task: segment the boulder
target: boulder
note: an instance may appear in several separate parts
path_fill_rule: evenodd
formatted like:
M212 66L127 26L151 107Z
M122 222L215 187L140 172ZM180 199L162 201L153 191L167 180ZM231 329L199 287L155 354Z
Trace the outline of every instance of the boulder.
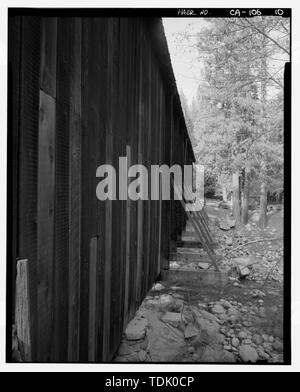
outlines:
M131 320L127 327L125 331L125 336L127 340L136 340L143 339L145 336L148 323L147 319L143 318L138 319L136 318L132 320Z
M225 312L225 311L224 307L220 304L218 304L218 303L214 305L212 309L212 313L215 314L224 314Z
M198 265L199 268L202 269L207 269L210 265L210 263L203 262L199 262Z
M242 266L237 266L237 270L240 277L240 278L244 278L250 275L250 271L248 267Z
M233 347L238 347L240 343L238 338L233 338L231 342L231 343Z
M160 291L164 289L164 287L161 283L157 283L153 285L152 289L158 291Z
M242 345L239 350L239 355L241 359L244 363L249 363L247 362L256 363L259 358L257 352L252 346L248 345Z
M231 303L228 301L224 299L222 299L221 298L220 303L225 309L228 309L232 307Z
M195 324L189 323L185 329L184 332L185 339L189 339L198 335L199 331L194 325Z
M164 294L160 296L159 300L161 305L169 305L173 303L174 302L174 298L170 295L168 294Z
M219 227L221 230L228 231L230 230L230 225L225 221L221 221L220 219L219 223Z
M241 331L240 333L239 331L238 338L242 340L247 338L247 333L243 331Z
M278 353L282 353L283 351L283 344L280 340L276 339L272 346L274 350L278 352Z
M171 269L175 269L180 268L180 264L179 264L175 261L171 261L170 263L170 267Z
M145 362L147 358L147 352L144 350L142 350L138 352L138 357L140 362Z

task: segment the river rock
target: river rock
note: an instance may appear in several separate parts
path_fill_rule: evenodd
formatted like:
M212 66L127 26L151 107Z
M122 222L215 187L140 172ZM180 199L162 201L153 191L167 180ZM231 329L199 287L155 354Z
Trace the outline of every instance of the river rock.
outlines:
M224 314L225 312L225 310L223 306L217 303L212 309L212 313L215 314Z
M243 331L241 331L240 333L239 331L238 338L242 340L247 338L247 333Z
M282 353L283 351L283 343L279 340L276 339L272 346L274 350L278 352L278 353Z
M239 355L243 362L247 363L249 362L253 363L257 362L258 358L258 356L257 352L252 346L248 345L242 345L239 350Z
M164 286L160 283L156 283L152 288L153 290L160 291L164 289Z
M144 350L142 350L138 352L138 357L140 362L145 362L147 358L147 352Z
M198 335L199 331L192 323L189 323L185 329L184 332L185 339L189 339Z
M230 302L224 299L222 299L221 298L220 303L225 309L228 309L232 307L230 306L232 306Z
M243 278L244 278L250 275L250 271L249 268L241 265L242 266L237 266L237 271L240 277Z
M231 343L233 347L238 347L240 343L238 338L233 338L231 342Z
M147 319L143 318L138 319L134 318L136 319L131 320L127 327L125 331L125 336L127 340L136 340L143 339L145 336L148 323Z

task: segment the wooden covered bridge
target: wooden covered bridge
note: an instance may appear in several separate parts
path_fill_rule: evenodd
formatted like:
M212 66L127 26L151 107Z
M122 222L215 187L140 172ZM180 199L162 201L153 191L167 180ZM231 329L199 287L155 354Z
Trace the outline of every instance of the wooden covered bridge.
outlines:
M102 164L111 164L118 168L119 156L127 156L129 164L141 163L148 167L152 164L190 164L195 160L184 119L161 19L157 18L127 18L80 16L63 17L59 15L43 16L41 11L23 15L11 10L9 15L9 83L8 140L9 153L8 176L8 276L10 284L8 290L8 323L22 323L26 360L44 362L110 361L118 346L124 329L162 269L167 269L170 251L185 223L185 214L179 201L133 201L129 200L99 201L96 197L96 168ZM15 319L16 307L28 308L28 320ZM17 272L28 277L28 289L17 276Z

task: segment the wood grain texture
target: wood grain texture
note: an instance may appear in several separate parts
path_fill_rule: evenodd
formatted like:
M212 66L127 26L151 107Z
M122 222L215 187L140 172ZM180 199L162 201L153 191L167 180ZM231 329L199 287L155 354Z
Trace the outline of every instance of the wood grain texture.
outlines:
M30 299L34 340L32 346L37 342L38 352L32 358L43 361L110 361L118 347L123 331L161 271L168 268L169 256L186 222L186 215L179 201L126 200L98 201L96 195L96 187L99 180L95 175L98 165L111 163L117 170L119 157L127 156L129 165L140 163L146 166L149 172L152 164L182 164L194 161L193 153L184 122L166 48L161 22L154 18L105 18L93 17L73 18L57 16L53 18L26 19L22 38L23 46L19 54L21 84L20 93L20 118L22 133L20 143L20 181L18 233L20 254L29 260Z
M97 304L97 245L98 241L97 237L92 238L90 243L89 262L89 330L88 353L88 360L91 362L95 362L97 358L97 310L96 312Z
M57 42L57 18L53 17L51 18L43 17L41 20L41 61L40 84L40 88L46 93L54 98L56 97L56 64Z
M53 282L52 276L53 272L54 250L54 201L55 167L54 159L55 149L55 124L56 104L54 99L40 90L39 142L38 181L38 256L37 265L38 297L38 356L40 361L48 361L50 357L52 342Z
M70 207L69 214L69 226L70 230L69 239L69 262L68 273L69 277L68 296L68 359L71 361L79 361L79 335L80 303L80 265L81 259L80 255L81 243L81 236L80 232L81 220L81 56L82 18L73 18L70 22L71 33L70 54L70 106L69 129L70 156L69 157L69 185L70 189L69 198L69 203Z
M22 360L29 363L32 359L31 351L30 316L29 274L28 264L28 260L18 260L17 265L16 290L16 300L15 317L15 321L17 332L19 342Z

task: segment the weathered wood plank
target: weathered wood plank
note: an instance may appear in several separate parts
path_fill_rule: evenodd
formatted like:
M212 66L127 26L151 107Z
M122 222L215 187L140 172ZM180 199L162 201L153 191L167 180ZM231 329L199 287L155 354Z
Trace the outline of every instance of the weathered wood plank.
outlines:
M129 276L130 268L130 238L131 230L130 232L131 223L130 218L131 220L131 201L128 196L126 203L126 239L125 258L126 256L125 263L125 282L124 305L124 322L123 324L125 328L129 320L128 312L129 302L129 282L130 274ZM131 150L128 144L126 147L127 167L127 171L131 164ZM130 183L128 179L127 185Z
M54 195L55 173L54 157L55 135L55 111L56 104L54 99L40 90L39 141L38 181L38 255L37 270L38 292L38 357L40 361L49 361L50 357L52 341L52 327L53 283L52 279L53 269L54 217Z
M70 154L69 173L69 184L70 190L69 199L69 225L70 229L69 238L69 268L68 273L69 277L68 294L68 357L69 361L79 361L79 326L80 304L80 257L81 237L80 233L81 219L81 43L82 22L80 17L71 19L71 29L72 29L70 50L70 106L69 129Z
M56 76L58 81L56 91L56 115L55 138L55 207L54 211L55 221L55 228L54 253L55 257L53 282L54 286L54 303L53 316L54 322L53 345L53 361L61 361L68 356L68 306L69 242L69 213L70 189L69 185L70 143L69 135L70 123L70 58L72 35L71 28L72 24L70 18L58 18L57 27L58 36L57 41L57 67Z
M56 63L57 41L57 18L53 17L43 17L41 21L41 61L40 84L40 88L46 93L54 98L56 97Z
M97 245L98 241L97 237L93 237L90 242L89 263L89 320L88 355L88 360L91 362L95 362L97 358L97 252Z
M104 300L103 313L104 317L103 336L103 357L106 361L110 356L110 338L111 316L111 274L112 252L112 216L113 200L106 200L105 231L105 252L104 275ZM113 164L113 118L114 112L112 95L114 94L113 88L114 84L113 73L114 30L113 29L114 20L112 18L108 20L107 29L107 74L107 92L111 98L108 102L106 107L107 115L106 119L107 123L106 136L106 164Z
M18 148L19 160L18 164L19 168L18 187L14 192L18 194L18 257L29 260L29 276L31 315L31 326L32 336L37 338L32 340L32 355L33 359L38 360L37 352L38 338L38 329L37 286L38 285L37 274L37 261L38 257L37 252L38 247L37 243L38 185L38 148L39 126L39 112L40 90L39 86L40 62L40 16L29 17L21 16L21 47L19 55L20 61L20 85L19 144Z
M28 260L26 259L24 260L18 260L17 265L16 290L15 322L17 331L18 340L19 340L22 361L29 362L32 360L31 350L30 317L30 304L29 281L29 277Z

